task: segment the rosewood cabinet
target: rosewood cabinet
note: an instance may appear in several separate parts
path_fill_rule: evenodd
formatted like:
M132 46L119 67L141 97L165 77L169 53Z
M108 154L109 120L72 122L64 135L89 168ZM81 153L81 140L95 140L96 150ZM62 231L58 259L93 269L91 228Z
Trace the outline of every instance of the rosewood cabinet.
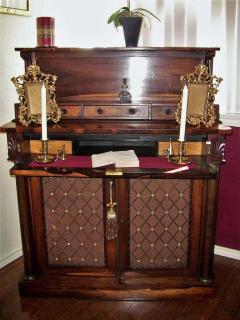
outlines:
M116 48L100 49L52 48L18 48L27 68L30 63L37 63L43 72L57 75L56 96L62 115L60 123L48 125L49 150L53 155L65 144L69 159L44 166L33 164L33 157L40 149L41 126L32 124L26 127L18 122L19 104L15 105L16 118L0 129L8 135L9 160L15 163L10 173L16 177L25 269L19 285L21 295L65 295L106 299L127 299L152 300L173 296L210 295L214 291L212 270L219 173L219 166L224 157L223 148L225 135L230 134L231 129L222 125L218 119L212 128L187 126L185 151L193 162L186 171L171 171L178 168L163 157L164 151L169 145L170 137L174 142L173 146L176 153L179 127L174 118L180 92L180 75L193 72L195 66L200 63L205 64L212 70L214 56L217 48ZM124 168L121 173L103 168L93 169L90 164L89 155L98 151L134 149L141 159L139 168ZM116 203L116 220L109 220L108 212L111 201ZM125 101L121 90L127 90L131 97L131 101Z

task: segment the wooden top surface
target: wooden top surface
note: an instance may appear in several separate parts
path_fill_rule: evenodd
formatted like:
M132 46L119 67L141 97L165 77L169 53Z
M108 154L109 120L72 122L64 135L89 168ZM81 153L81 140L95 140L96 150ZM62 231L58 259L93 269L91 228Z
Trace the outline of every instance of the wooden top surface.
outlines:
M193 51L218 51L221 49L218 47L126 47L100 47L88 48L66 47L58 47L55 46L51 47L34 47L30 48L30 47L26 48L22 47L15 48L15 51L134 51L138 52L141 51Z

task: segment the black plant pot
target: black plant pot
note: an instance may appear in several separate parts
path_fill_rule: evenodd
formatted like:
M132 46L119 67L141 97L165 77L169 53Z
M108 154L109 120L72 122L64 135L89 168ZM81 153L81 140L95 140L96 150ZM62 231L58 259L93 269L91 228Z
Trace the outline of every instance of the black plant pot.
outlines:
M127 47L137 47L138 43L139 36L142 23L142 17L132 16L122 16L120 19L120 21L123 27L124 35L126 46Z

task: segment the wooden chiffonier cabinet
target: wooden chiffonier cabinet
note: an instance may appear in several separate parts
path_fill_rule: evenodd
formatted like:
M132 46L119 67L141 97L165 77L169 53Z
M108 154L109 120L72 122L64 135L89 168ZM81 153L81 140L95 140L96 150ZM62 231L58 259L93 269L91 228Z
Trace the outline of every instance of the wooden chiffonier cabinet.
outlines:
M122 177L106 177L104 172L87 172L80 168L72 172L58 173L50 168L46 170L29 168L24 164L18 164L11 170L17 177L17 181L23 242L26 251L25 262L25 274L20 282L20 294L25 295L45 294L64 295L77 295L91 297L118 299L155 299L173 295L212 294L212 258L216 195L216 175L212 173L197 171L182 175L165 173L160 169L155 172L142 170L136 173L126 168ZM112 196L116 204L116 211L118 230L115 238L108 240L109 227L107 223L107 205L110 201L110 188L112 188Z
M49 153L55 153L64 143L68 156L66 160L61 160L45 165L37 164L32 160L40 147L41 126L32 124L25 126L18 121L19 104L15 105L16 119L0 129L8 135L9 160L15 162L10 174L16 176L25 270L19 282L20 295L65 295L104 299L121 299L156 300L165 297L208 295L215 293L212 270L219 173L219 166L223 156L224 136L231 133L231 129L220 124L218 119L211 128L188 126L186 134L186 150L192 161L187 170L176 171L177 166L171 163L163 156L163 152L168 146L170 137L176 143L180 127L174 118L180 93L179 75L192 72L197 64L206 64L211 72L216 48L117 48L100 49L51 48L18 49L27 66L35 62L43 72L57 75L56 96L62 115L58 124L48 123ZM122 150L132 148L139 156L140 168L124 168L118 171L103 167L91 168L90 154L110 150ZM209 147L210 140L213 147Z

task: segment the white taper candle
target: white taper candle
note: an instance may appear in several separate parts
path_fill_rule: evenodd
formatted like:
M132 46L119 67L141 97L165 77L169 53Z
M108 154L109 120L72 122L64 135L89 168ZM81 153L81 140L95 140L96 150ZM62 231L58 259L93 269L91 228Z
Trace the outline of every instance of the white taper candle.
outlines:
M47 108L46 104L47 100L46 91L45 85L43 83L41 90L41 114L42 132L42 140L47 140Z
M181 120L180 123L179 140L180 141L184 141L185 139L186 121L187 110L188 94L188 90L187 86L184 86L182 100Z

